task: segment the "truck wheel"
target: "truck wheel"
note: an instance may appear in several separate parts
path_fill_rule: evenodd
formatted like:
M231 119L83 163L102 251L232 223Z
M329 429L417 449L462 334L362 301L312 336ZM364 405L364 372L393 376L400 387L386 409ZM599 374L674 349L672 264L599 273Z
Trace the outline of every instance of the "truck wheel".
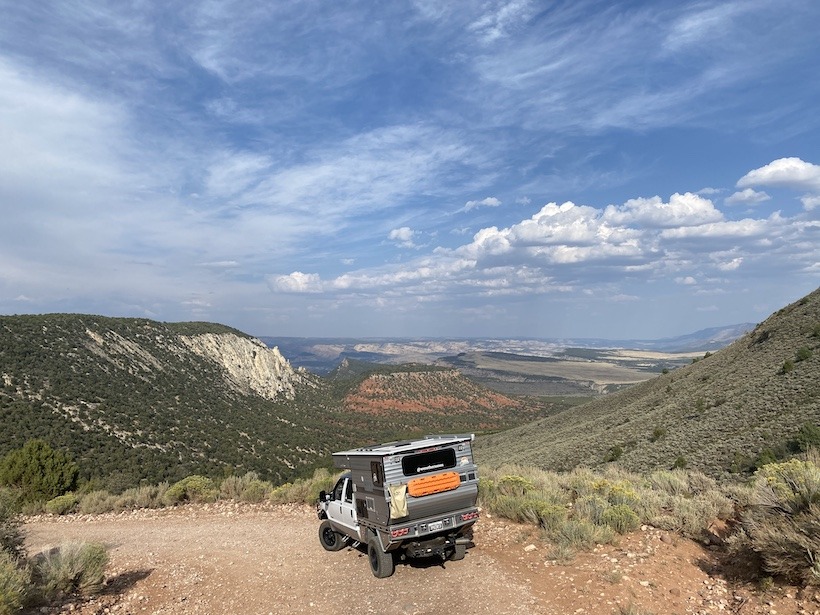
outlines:
M371 537L368 542L368 559L374 576L378 578L386 578L394 574L395 566L392 553L383 551L377 537Z
M342 535L335 531L328 520L324 520L320 525L319 530L319 539L324 549L328 551L337 551L343 548L344 544Z
M464 559L467 549L466 545L462 544L456 544L454 550L449 559L452 561L456 561Z

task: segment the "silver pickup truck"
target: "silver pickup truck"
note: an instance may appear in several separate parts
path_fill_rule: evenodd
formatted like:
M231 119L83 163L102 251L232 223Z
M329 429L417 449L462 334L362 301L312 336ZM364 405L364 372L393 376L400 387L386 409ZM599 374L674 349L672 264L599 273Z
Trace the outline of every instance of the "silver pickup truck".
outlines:
M331 493L321 492L316 511L320 519L319 538L324 549L333 552L349 546L366 545L371 570L378 579L388 577L394 573L396 559L438 557L442 559L459 560L465 556L467 547L472 544L472 527L480 515L476 505L478 490L477 469L473 461L471 445L474 435L436 435L414 440L388 443L339 452L332 455L334 467L345 470Z

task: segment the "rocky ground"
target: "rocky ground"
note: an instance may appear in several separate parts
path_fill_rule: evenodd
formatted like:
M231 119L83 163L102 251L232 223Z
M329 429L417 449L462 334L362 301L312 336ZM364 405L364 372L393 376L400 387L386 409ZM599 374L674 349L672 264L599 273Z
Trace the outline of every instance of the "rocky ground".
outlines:
M516 525L485 514L476 526L475 546L461 562L400 564L391 578L380 580L372 576L364 552L351 548L334 553L325 552L318 542L318 521L311 507L223 503L93 516L37 517L26 520L27 547L32 554L72 540L99 541L109 546L111 559L104 593L96 597L59 606L34 608L30 613L119 614L280 614L345 612L396 615L432 615L442 613L568 615L673 615L722 613L788 615L820 615L820 588L804 589L775 584L765 589L743 578L743 569L718 550L648 527L622 538L617 545L601 546L564 564L554 560L551 547L540 541L532 528Z

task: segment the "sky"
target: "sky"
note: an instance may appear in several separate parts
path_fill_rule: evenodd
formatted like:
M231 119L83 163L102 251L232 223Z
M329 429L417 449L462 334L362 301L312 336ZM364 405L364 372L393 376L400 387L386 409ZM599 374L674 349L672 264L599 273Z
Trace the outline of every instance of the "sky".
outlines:
M713 327L761 320L820 286L820 4L815 0L469 1L255 1L0 1L0 315L65 312L222 323L257 336L358 337L580 337L658 339Z

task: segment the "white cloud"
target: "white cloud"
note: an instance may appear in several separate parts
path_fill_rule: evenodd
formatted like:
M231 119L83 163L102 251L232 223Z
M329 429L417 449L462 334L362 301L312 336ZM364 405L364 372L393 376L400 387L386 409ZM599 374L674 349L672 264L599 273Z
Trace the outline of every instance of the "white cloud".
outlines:
M729 205L740 204L756 204L770 200L771 198L766 192L758 192L750 188L745 189L734 193L725 199L725 203Z
M741 188L765 185L780 186L801 190L820 191L820 166L806 162L797 157L790 157L778 159L764 166L749 172L737 182L737 186Z
M722 213L716 209L711 201L696 194L688 192L684 194L674 193L668 203L663 203L660 197L630 199L621 207L609 205L605 210L604 217L607 221L616 224L637 224L660 228L672 228L684 226L695 226L707 223L717 222L723 219Z
M273 291L292 293L316 293L321 292L323 287L321 277L317 274L296 271L288 275L270 276L268 280L268 284Z
M481 207L497 207L501 205L501 201L494 197L488 197L481 200L473 200L466 202L464 206L461 211L469 211L476 208Z
M502 0L489 3L488 11L481 16L468 26L469 30L477 32L484 43L491 43L507 35L509 30L529 18L533 10L531 0Z
M820 207L820 195L807 195L800 198L804 207L808 212L816 208Z
M683 285L693 285L697 284L696 279L692 276L686 276L684 277L680 277L675 279L676 283Z
M400 228L394 229L389 232L388 237L390 240L395 242L402 247L409 248L415 248L416 246L413 240L417 233L408 227L402 227Z

